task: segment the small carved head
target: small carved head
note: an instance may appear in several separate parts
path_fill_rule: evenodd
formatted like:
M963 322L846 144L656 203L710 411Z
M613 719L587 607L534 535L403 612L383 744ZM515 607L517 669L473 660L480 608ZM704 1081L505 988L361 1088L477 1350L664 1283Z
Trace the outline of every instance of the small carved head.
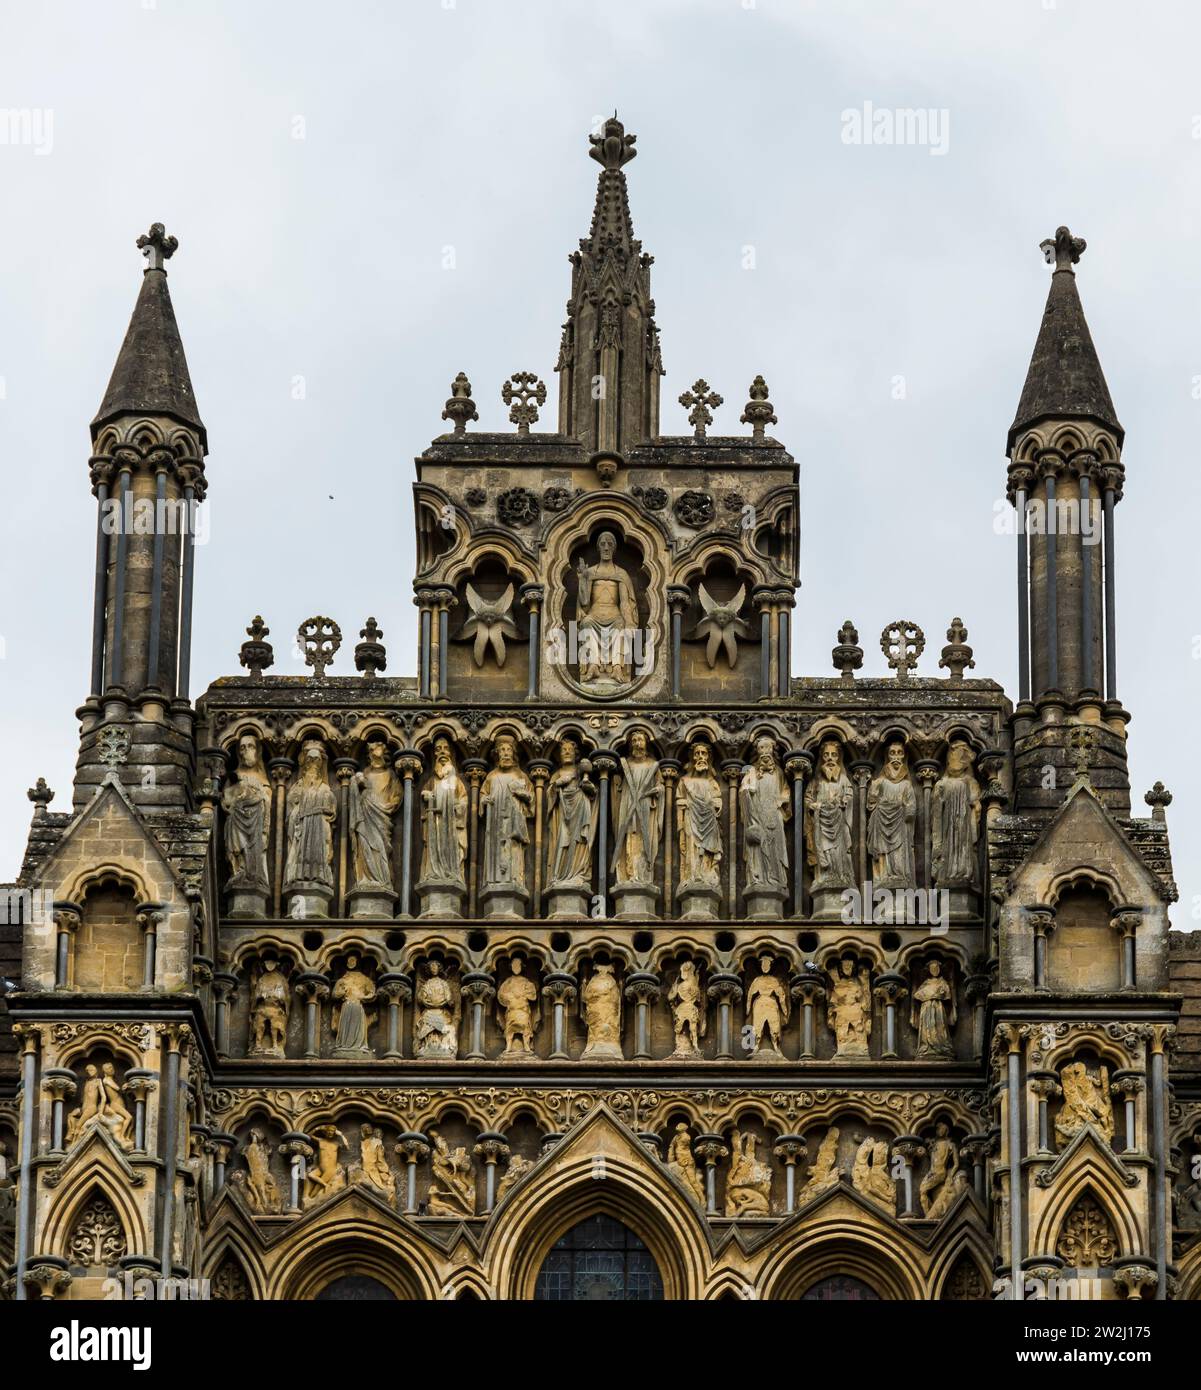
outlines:
M516 740L510 735L502 735L497 738L495 746L497 764L498 768L507 770L515 765L517 760L516 747Z
M237 742L239 767L249 769L256 767L259 762L259 745L257 737L252 734L243 734Z
M819 756L821 772L826 779L833 781L838 779L842 774L843 770L841 745L836 739L828 738L821 745Z
M598 552L602 561L611 561L616 553L617 543L614 533L606 531L600 534L597 541Z

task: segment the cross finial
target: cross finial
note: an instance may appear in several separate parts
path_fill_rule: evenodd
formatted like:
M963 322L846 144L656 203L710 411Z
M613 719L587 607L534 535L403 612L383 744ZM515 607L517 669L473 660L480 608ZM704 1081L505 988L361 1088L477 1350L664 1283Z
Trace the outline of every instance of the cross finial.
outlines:
M177 237L166 235L164 224L155 222L150 228L148 233L137 238L136 245L147 259L147 269L165 271L165 261L171 257L178 247Z
M534 373L521 371L513 374L502 386L502 398L505 404L511 405L509 420L516 425L520 435L529 435L530 425L538 420L538 406L545 403L547 395L546 385Z
M911 670L916 668L917 661L925 647L925 638L922 630L917 624L904 620L898 620L887 627L881 634L881 648L890 668L896 671L898 681L907 681Z
M705 439L707 426L712 423L712 409L722 405L724 397L711 390L706 380L698 379L691 388L679 397L679 403L689 410L688 420L694 427L694 434L697 439Z
M606 170L617 170L637 156L634 147L636 135L627 134L615 111L613 117L605 121L600 135L590 135L590 157L603 165Z
M1040 243L1040 247L1048 264L1054 264L1056 272L1065 271L1073 274L1072 266L1078 262L1086 247L1086 242L1083 238L1073 237L1067 226L1059 226L1053 239L1047 239Z

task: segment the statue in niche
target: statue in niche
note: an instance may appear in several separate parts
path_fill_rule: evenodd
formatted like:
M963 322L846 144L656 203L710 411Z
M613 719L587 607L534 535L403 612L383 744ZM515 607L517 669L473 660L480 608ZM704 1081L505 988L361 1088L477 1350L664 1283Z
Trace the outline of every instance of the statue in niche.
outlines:
M90 1128L102 1128L108 1131L118 1145L126 1151L132 1149L132 1118L120 1095L113 1064L104 1063L104 1072L95 1064L86 1064L80 1104L69 1113L66 1138L68 1145L74 1145Z
M921 1058L953 1058L954 1050L950 1031L954 1026L957 1016L954 993L949 982L942 974L941 962L934 960L929 963L927 979L911 993L910 1022L917 1032L916 1057Z
M765 1051L777 1057L781 1057L780 1044L783 1025L788 1021L790 1012L788 992L783 981L772 973L773 957L765 953L759 959L760 972L747 987L745 999L746 1040L748 1052Z
M587 1041L581 1059L604 1058L621 1059L623 1055L621 1043L622 1017L622 997L621 988L615 976L615 966L611 963L604 962L595 964L593 972L582 988L580 999L581 1010L587 1030Z
M808 860L814 872L813 891L852 887L854 877L851 855L854 789L844 767L841 745L835 739L827 739L820 746L816 777L806 792Z
M683 1122L678 1122L668 1147L667 1170L678 1178L702 1208L706 1205L705 1187L692 1150L692 1137L688 1126Z
M386 1158L383 1138L378 1128L369 1123L362 1123L359 1128L360 1144L360 1161L352 1171L352 1180L370 1184L391 1198L395 1187L395 1180Z
M225 788L222 798L222 807L225 814L224 837L230 872L227 887L242 888L266 894L269 890L267 860L272 794L269 780L263 767L260 742L254 734L243 734L237 742L237 779Z
M496 767L486 776L481 790L480 810L485 819L483 865L483 888L524 890L526 879L526 847L529 843L528 819L532 811L534 796L532 783L518 764L516 739L503 733L496 740Z
M838 1156L840 1133L839 1128L831 1126L827 1131L821 1142L816 1156L812 1162L806 1184L800 1195L798 1205L805 1203L831 1187L836 1186L840 1179Z
M752 893L759 889L787 891L788 861L784 822L791 816L789 789L777 762L774 740L769 735L756 738L754 762L743 771L740 784L740 809L744 830L746 877L746 892Z
M422 793L425 827L421 877L422 883L448 885L461 889L465 887L464 868L467 850L467 823L469 799L467 789L458 771L450 741L440 736L434 743L432 777Z
M264 958L254 981L250 1007L251 1029L249 1055L281 1058L285 1056L286 1034L290 1010L291 992L286 977L279 970L279 961L272 957Z
M346 1170L339 1160L339 1150L349 1147L345 1137L334 1124L326 1124L314 1127L311 1132L317 1151L315 1162L310 1165L307 1172L305 1188L305 1202L306 1206L323 1199L346 1187Z
M497 1187L496 1196L497 1203L504 1198L507 1194L534 1166L534 1161L519 1154L514 1153L510 1158L507 1168Z
M629 683L639 624L636 596L632 577L614 561L618 541L613 533L605 531L597 539L599 562L589 565L581 555L577 563L577 638L579 653L579 679L582 687L611 688Z
M699 1055L699 1044L706 1031L706 1002L696 962L686 960L681 963L678 976L669 989L667 999L671 1012L675 1046L672 1058L691 1058Z
M332 859L333 855L332 827L337 815L337 803L328 781L326 749L318 740L307 740L301 749L299 777L288 790L286 806L287 844L285 887L297 887L314 884L333 889Z
M522 959L515 956L510 963L511 975L498 986L496 997L498 1022L505 1040L504 1057L531 1057L533 1053L533 1038L540 1021L539 996L537 987L529 977L523 974Z
M590 780L591 762L579 757L579 744L574 738L562 738L558 745L559 768L551 775L547 784L548 834L547 889L587 889L592 885L592 846L596 828L596 785Z
M442 964L437 960L432 960L418 972L414 1016L414 1052L417 1057L456 1058L458 1051L458 1037L461 1014L461 992L457 979L444 975Z
M465 1147L459 1146L452 1151L439 1131L431 1128L428 1133L433 1143L431 1162L432 1179L427 1198L428 1213L435 1216L460 1217L475 1215L476 1189L472 1160Z
M1063 1092L1063 1103L1055 1122L1055 1130L1060 1150L1064 1149L1086 1125L1090 1125L1102 1135L1106 1142L1112 1142L1115 1127L1108 1069L1103 1063L1096 1073L1091 1072L1084 1062L1073 1062L1063 1067L1060 1073L1060 1081Z
M372 978L358 968L359 956L351 953L347 958L347 969L334 985L331 1023L335 1032L334 1055L341 1057L371 1056L367 1033L373 1022L366 1006L376 998L376 989Z
M658 762L650 753L647 735L639 729L630 734L628 755L621 759L617 790L617 809L613 864L617 884L653 885L660 847L664 785Z
M511 582L502 595L496 600L483 599L469 581L464 590L469 613L458 635L460 639L474 638L473 659L477 668L483 667L488 647L492 648L499 668L504 668L506 660L505 638L516 639L521 636L512 616L514 587Z
M870 976L867 966L860 966L856 972L854 961L848 956L840 960L838 970L833 974L826 1005L827 1022L836 1039L837 1045L833 1060L868 1057L872 1022Z
M270 1148L265 1140L264 1131L256 1126L250 1130L248 1140L242 1151L247 1171L233 1174L236 1184L243 1192L252 1211L262 1215L273 1215L280 1211L282 1204L281 1194L275 1178L270 1169Z
M932 1219L940 1219L958 1193L956 1178L959 1168L959 1150L950 1134L949 1124L940 1121L936 1126L934 1138L927 1142L929 1167L919 1186L919 1198L923 1214Z
M371 737L367 746L367 767L353 774L349 786L349 806L353 851L354 889L391 891L393 887L392 853L393 837L393 818L401 803L401 785L388 760L388 746L382 738Z
M981 789L973 774L972 749L964 739L953 739L949 747L945 771L934 787L931 799L931 859L934 884L945 887L972 887L976 881Z
M692 744L688 769L680 780L677 801L677 823L679 843L680 878L679 890L683 891L692 886L719 888L722 854L720 817L722 806L722 792L712 767L712 755L707 743Z
M733 1133L731 1147L731 1161L726 1181L726 1217L765 1216L770 1215L770 1193L772 1176L770 1165L760 1161L757 1155L757 1140L753 1133L740 1131L736 1128Z
M104 1091L106 1112L116 1120L113 1126L113 1133L118 1145L127 1150L132 1149L134 1136L134 1118L125 1104L116 1076L114 1062L104 1062L101 1068L101 1083Z
M889 1172L888 1146L886 1142L868 1137L864 1139L858 1147L852 1168L852 1186L862 1194L883 1205L891 1212L895 1212L896 1198L896 1186Z
M1194 1232L1201 1231L1201 1177L1185 1185L1176 1195L1176 1211L1174 1225L1182 1232ZM1186 1173L1197 1172L1199 1167L1198 1156L1194 1155L1191 1166L1186 1169Z
M693 632L695 638L708 638L705 653L708 668L715 669L718 651L724 649L730 670L736 667L738 651L737 642L739 638L747 639L753 636L750 627L738 616L745 602L746 586L742 585L732 599L727 602L718 602L711 597L702 582L696 591L702 615Z
M916 813L916 796L909 775L904 744L898 739L888 745L883 769L870 783L867 795L867 851L872 860L872 878L874 886L889 889L916 887L914 852L914 828Z

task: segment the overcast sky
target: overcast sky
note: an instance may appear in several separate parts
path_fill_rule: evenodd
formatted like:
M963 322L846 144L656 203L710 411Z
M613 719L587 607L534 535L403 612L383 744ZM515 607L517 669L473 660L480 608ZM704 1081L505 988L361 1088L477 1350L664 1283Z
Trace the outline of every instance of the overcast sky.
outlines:
M1201 924L1201 640L1197 438L1201 407L1201 15L1193 6L1068 0L868 4L765 0L410 0L406 3L186 3L182 0L6 0L0 7L0 113L29 112L29 139L0 142L0 453L4 466L0 699L5 752L0 807L1 879L17 872L31 812L24 791L42 774L68 810L78 705L87 692L95 510L88 486L89 423L102 397L141 279L135 237L158 219L180 240L169 281L210 446L211 540L198 551L192 693L237 667L244 626L259 611L271 626L279 674L298 672L289 637L309 614L331 614L350 637L334 672L352 670L350 648L368 612L384 627L392 675L414 672L412 460L436 433L452 376L469 372L484 429L508 428L499 387L518 368L552 377L573 249L588 227L598 167L586 157L589 128L616 107L639 142L628 171L634 227L651 255L665 366L663 431L688 432L676 396L701 374L726 397L713 431L735 434L748 382L761 372L771 385L780 438L801 461L803 554L793 673L832 675L829 652L844 617L858 623L868 674L885 674L877 634L898 617L924 626L930 675L953 614L967 622L979 675L1016 687L1014 540L993 534L1006 442L1049 284L1038 243L1062 222L1089 241L1077 282L1126 439L1127 494L1117 513L1119 693L1129 710L1134 809L1156 778L1168 784L1180 928ZM865 105L933 111L927 144L848 145L849 117Z

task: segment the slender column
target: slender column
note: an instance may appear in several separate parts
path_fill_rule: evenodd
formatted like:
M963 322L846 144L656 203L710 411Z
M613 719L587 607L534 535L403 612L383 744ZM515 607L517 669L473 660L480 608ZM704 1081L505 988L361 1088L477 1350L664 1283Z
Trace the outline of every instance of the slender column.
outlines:
M856 855L857 859L858 883L865 883L868 877L866 844L867 838L866 828L867 822L866 800L868 787L874 771L873 764L864 760L858 760L851 763L849 770L855 784Z
M528 678L527 689L527 699L532 700L537 699L540 693L540 674L542 634L541 629L542 608L544 596L544 586L537 584L525 584L520 589L518 595L520 601L526 606L529 622Z
M934 760L922 760L915 763L913 770L921 789L921 813L920 830L922 851L919 881L924 888L929 889L933 882L932 857L932 823L931 810L932 790L940 775L939 765ZM865 915L868 908L865 903Z
M892 1154L902 1160L902 1175L903 1217L918 1218L921 1214L918 1208L914 1179L914 1168L918 1160L926 1155L926 1147L917 1135L901 1135L892 1144Z
M73 986L74 964L74 939L82 918L81 909L73 903L62 902L54 904L53 913L56 928L55 989L68 989Z
M468 917L474 919L478 914L479 859L479 801L481 784L486 772L486 763L477 757L464 760L462 768L468 779L469 795L468 834Z
M275 789L275 799L273 820L274 834L273 915L277 918L281 917L282 887L284 867L284 848L286 833L286 788L295 767L289 758L271 758L268 765L269 774Z
M485 1214L490 1213L495 1205L496 1193L496 1166L498 1161L509 1159L511 1151L504 1135L498 1132L483 1132L479 1137L473 1149L475 1155L483 1159L485 1166L485 1181L484 1210Z
M671 618L671 699L679 699L681 692L681 661L683 620L692 599L691 591L685 586L670 585L667 590L667 597Z
M97 459L91 467L97 501L97 525L90 693L97 697L103 694L108 560L109 556L108 501L113 469L111 463Z
M546 785L552 770L552 764L543 758L529 762L527 773L534 785L535 796L534 805L532 894L530 908L531 918L538 919L542 914L542 898L544 871L544 814Z
M737 759L726 759L720 767L727 784L727 848L726 853L727 875L727 917L731 920L738 918L738 862L737 847L738 843L737 826L738 815L737 806L738 785L742 771L742 762Z
M399 917L411 918L413 844L413 811L415 795L414 778L421 770L423 763L421 756L412 750L398 755L395 766L403 779L402 826L402 855Z
M164 1132L164 1155L162 1218L160 1254L160 1273L163 1278L171 1277L175 1218L175 1186L178 1142L178 1113L180 1082L180 1056L181 1030L172 1027L162 1030L166 1052L163 1071Z
M309 1140L308 1135L300 1132L288 1132L284 1136L277 1150L289 1161L289 1187L286 1214L299 1214L302 1208L303 1189L307 1176L307 1162L314 1156L314 1149Z
M1031 1092L1037 1099L1037 1149L1040 1154L1049 1154L1053 1152L1050 1141L1049 1110L1050 1101L1062 1093L1057 1074L1051 1071L1032 1071L1028 1073L1028 1084Z
M1016 514L1017 542L1019 698L1023 702L1030 699L1030 635L1029 612L1029 568L1027 518L1029 489L1033 478L1032 469L1022 467L1010 470L1014 486L1014 502Z
M566 1044L566 1008L576 998L576 982L573 976L563 971L548 972L544 979L542 994L552 1005L552 1049L550 1055L550 1060L566 1060L569 1056Z
M29 1297L24 1283L30 1252L31 1226L34 1208L32 1159L34 1152L39 1030L18 1023L14 1028L21 1047L20 1132L17 1195L15 1276L17 1301L24 1301Z
M618 764L613 754L601 752L595 755L592 760L594 769L599 775L597 842L597 878L596 885L602 918L608 918L609 838L610 821L609 814L610 784L611 774Z
M742 986L740 978L731 972L717 971L710 976L706 991L707 999L712 1003L716 1003L718 1011L717 1056L718 1060L730 1060L733 1056L733 1032L732 1021L733 1009L742 997Z
M826 989L822 976L816 971L802 970L792 977L790 984L790 995L801 1004L801 1035L800 1060L810 1060L816 1057L816 1029L817 1007L825 999Z
M632 972L625 985L624 997L635 1005L635 1041L634 1060L647 1060L651 1059L649 1020L649 1008L659 1000L661 991L661 983L657 975L649 971Z
M123 1094L133 1101L134 1125L134 1151L140 1154L147 1153L147 1128L146 1124L148 1100L150 1094L157 1086L158 1074L148 1069L136 1068L126 1072L122 1089Z
M349 888L349 857L351 837L349 802L349 786L351 778L358 769L353 758L341 757L334 761L333 768L338 784L339 824L338 847L338 917L343 918L347 917L347 899Z
M183 543L180 608L178 635L177 674L175 697L184 700L188 699L190 680L190 654L194 585L196 510L203 499L203 491L198 492L199 474L195 466L184 466L180 471L184 481L183 497L186 532Z
M801 1135L787 1134L780 1137L772 1148L773 1155L784 1163L786 1188L785 1197L786 1214L792 1214L796 1208L796 1165L807 1158L807 1143Z
M411 977L403 972L388 972L380 976L377 988L387 1007L385 1060L403 1057L403 1013L405 1004L412 999L413 986Z
M986 1162L992 1147L989 1136L982 1134L968 1135L960 1149L969 1159L972 1165L973 1179L973 1188L980 1203L986 1203Z
M713 1133L704 1133L697 1136L693 1143L694 1154L703 1162L705 1174L706 1214L711 1216L717 1214L716 1187L716 1164L728 1156L729 1150L721 1135Z
M237 976L231 972L215 972L213 976L214 1020L215 1047L219 1056L229 1055L229 1003L237 988Z
M1142 914L1139 910L1119 909L1111 913L1110 922L1118 935L1121 966L1121 981L1120 988L1124 991L1133 991L1136 987L1136 931L1142 919Z
M131 467L127 462L120 466L117 494L117 548L114 581L114 603L112 649L110 653L108 686L121 686L123 682L123 637L128 545L128 528L126 520L126 504L131 484Z
M215 1130L212 1135L214 1161L213 1166L213 1197L217 1196L225 1186L228 1166L237 1142L234 1135Z
M1121 477L1119 469L1107 469L1104 473L1103 507L1104 515L1104 579L1106 687L1105 698L1112 701L1118 699L1116 675L1116 594L1114 508Z
M1048 989L1048 937L1055 927L1055 911L1048 906L1028 910L1027 916L1034 934L1034 987L1039 990Z
M416 1131L409 1131L401 1134L395 1147L396 1154L403 1159L406 1165L405 1194L404 1214L413 1215L417 1213L417 1188L416 1175L417 1165L427 1159L431 1151L431 1147L425 1135Z
M780 697L786 697L790 694L791 670L791 611L795 605L795 595L789 590L776 591L777 619L777 692Z
M903 975L893 972L885 972L878 976L873 987L874 996L884 1007L884 1040L881 1055L883 1059L895 1058L898 1054L897 1008L908 994L907 983Z
M1059 689L1057 560L1056 481L1054 472L1048 469L1045 475L1045 488L1047 504L1047 521L1045 539L1047 551L1046 597L1047 641L1047 681L1049 689Z
M78 1088L75 1074L67 1068L48 1068L43 1072L41 1084L43 1092L51 1098L51 1125L50 1154L60 1158L65 1150L64 1135L65 1131L64 1120L65 1103L74 1097Z
M1080 671L1080 688L1094 690L1093 627L1093 547L1088 538L1091 530L1092 515L1090 489L1089 460L1081 461L1078 484L1079 489L1081 520L1081 639L1082 653Z
M804 795L806 778L812 770L813 755L803 750L794 750L788 754L785 760L785 770L792 783L792 850L793 872L793 915L798 918L804 917Z
M676 789L682 770L680 762L675 759L664 759L659 762L664 785L664 817L662 822L663 858L663 895L662 916L665 921L675 917L674 887L674 854L676 843L675 804Z
M427 587L422 587L417 590L414 602L419 609L419 698L429 699L431 694L432 630L433 591Z
M161 465L156 469L155 482L156 498L152 558L151 604L146 681L147 687L160 688L159 674L162 616L162 591L164 548L164 531L166 507L166 468Z
M1156 1301L1165 1301L1168 1297L1167 1267L1171 1238L1170 1209L1170 1190L1166 1172L1168 1139L1166 1127L1165 1049L1175 1029L1156 1024L1152 1031L1149 1071L1151 1126L1150 1148L1154 1156L1154 1228L1157 1280Z
M434 601L437 618L437 630L438 636L436 674L433 693L437 699L446 699L448 695L449 671L449 612L455 601L455 590L449 586L438 586L434 591Z
M303 1055L307 1058L319 1057L319 1011L321 1002L330 995L330 984L328 978L320 972L310 971L301 974L297 979L295 988L305 1006L304 1048Z
M1135 1153L1139 1151L1137 1118L1137 1097L1146 1090L1146 1074L1132 1070L1122 1070L1113 1072L1110 1079L1111 1091L1122 1098L1124 1105L1124 1153Z
M481 1060L485 1059L484 1042L484 1012L487 1004L495 995L495 981L493 976L485 971L470 971L463 974L461 982L462 992L469 1000L471 1009L469 1031L470 1040L467 1060Z
M770 698L773 690L772 681L772 595L770 590L757 589L752 594L752 601L760 615L760 698Z
M1008 1024L1005 1029L1008 1044L1007 1065L1007 1091L1006 1095L1009 1192L1009 1253L1010 1299L1022 1301L1024 1280L1022 1275L1023 1243L1022 1139L1021 1043L1018 1028Z
M155 987L157 956L156 947L158 926L166 915L160 903L144 903L137 905L135 912L136 921L143 934L143 989L150 990Z

